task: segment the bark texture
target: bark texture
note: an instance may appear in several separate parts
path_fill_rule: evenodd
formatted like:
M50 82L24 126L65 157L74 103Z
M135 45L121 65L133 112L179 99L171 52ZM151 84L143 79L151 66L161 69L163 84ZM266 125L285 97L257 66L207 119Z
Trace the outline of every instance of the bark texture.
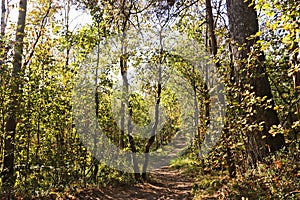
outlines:
M2 187L4 191L10 193L15 183L14 162L15 158L14 154L15 146L15 139L16 133L17 119L19 107L19 100L20 102L22 92L21 87L22 87L21 72L22 63L23 47L24 32L26 20L27 0L20 0L19 11L19 15L17 23L16 38L15 47L14 45L13 67L12 76L10 86L9 104L8 111L8 115L6 121L5 135L4 148L3 173L2 180Z
M260 160L271 152L273 152L283 147L285 143L283 134L277 134L273 136L268 132L273 125L279 125L279 119L276 112L273 108L274 104L270 85L264 64L263 63L265 58L263 52L255 51L256 54L251 54L251 58L249 58L251 50L257 39L256 37L249 38L257 33L259 29L257 17L257 14L254 8L254 4L250 5L251 1L245 2L241 0L227 0L227 6L230 28L230 34L235 44L233 48L233 53L235 77L236 83L243 93L247 84L250 85L250 90L254 93L256 97L267 97L267 100L271 100L271 108L265 109L258 105L254 105L253 108L256 112L249 123L258 123L263 122L264 127L263 131L247 131L248 140L246 146L249 162L255 165L256 162Z

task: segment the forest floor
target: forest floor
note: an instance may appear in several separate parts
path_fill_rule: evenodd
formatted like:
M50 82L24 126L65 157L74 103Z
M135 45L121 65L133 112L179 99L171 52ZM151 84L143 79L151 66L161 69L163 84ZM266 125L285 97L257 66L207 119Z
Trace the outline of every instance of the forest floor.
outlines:
M110 187L86 190L84 190L73 196L69 196L69 199L85 199L96 200L100 199L107 200L124 200L126 199L135 200L188 200L193 199L191 192L193 184L193 179L188 177L181 171L177 169L173 169L170 167L165 167L151 172L149 180L146 182L129 186L130 185L125 185Z

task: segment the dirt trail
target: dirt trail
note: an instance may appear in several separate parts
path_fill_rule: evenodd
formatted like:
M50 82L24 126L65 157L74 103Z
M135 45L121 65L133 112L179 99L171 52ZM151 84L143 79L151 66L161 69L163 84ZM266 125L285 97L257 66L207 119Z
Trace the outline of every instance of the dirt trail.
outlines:
M98 199L105 200L164 200L188 200L193 199L191 192L193 181L192 179L187 177L178 170L168 167L164 167L160 169L152 172L150 176L150 180L146 183L139 184L132 186L119 186L110 188L100 189L96 191L85 191L78 194L77 198L82 199L89 199L94 200Z

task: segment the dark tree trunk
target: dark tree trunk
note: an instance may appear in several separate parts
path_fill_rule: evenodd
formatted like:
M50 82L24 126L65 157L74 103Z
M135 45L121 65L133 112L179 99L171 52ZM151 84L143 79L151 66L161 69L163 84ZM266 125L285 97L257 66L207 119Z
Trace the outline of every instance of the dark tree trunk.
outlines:
M235 74L235 79L239 88L243 92L247 83L252 87L251 92L254 92L256 97L267 97L267 100L271 100L271 108L263 108L260 106L253 106L253 110L257 110L252 119L248 123L257 123L264 122L264 127L263 131L249 131L248 136L248 141L246 145L247 152L250 163L255 165L258 160L260 160L271 152L273 152L283 147L285 143L283 134L277 134L276 136L272 136L269 132L270 128L274 125L279 125L279 119L276 112L273 108L274 104L270 86L265 67L263 64L265 58L263 52L257 51L257 54L252 56L250 62L251 66L249 68L249 63L247 60L251 51L251 49L255 43L257 38L250 39L247 37L254 35L258 32L258 21L256 12L253 5L249 6L252 1L245 2L241 0L227 0L227 6L230 28L230 34L236 45L237 42L238 46L233 47L234 66Z
M136 145L134 139L132 135L132 131L133 131L131 118L132 116L132 110L131 106L129 102L129 84L127 75L128 67L128 54L126 41L127 37L126 31L128 31L130 24L131 11L133 7L133 2L122 0L114 2L118 5L119 13L119 18L116 22L120 25L119 32L121 35L121 55L119 59L119 64L123 83L122 84L122 94L120 106L120 126L118 138L119 148L123 149L128 146L125 142L127 136L129 144L130 149L132 153L132 158L131 156L132 161L135 178L139 180L140 172L136 155L137 150L136 149ZM127 120L127 135L126 133L126 118Z
M22 61L23 47L23 43L25 24L26 18L27 4L27 0L20 0L19 9L19 15L17 25L16 36L16 40L14 49L13 64L12 78L11 79L9 101L8 113L6 121L6 125L4 147L3 173L2 182L2 187L5 192L10 193L15 183L14 167L14 163L15 157L14 158L15 143L16 129L17 123L17 119L19 107L19 102L21 98L22 91L21 90L22 85L21 74Z
M1 37L5 36L6 22L6 2L7 1L3 0L1 2Z
M293 77L294 93L296 98L299 99L300 95L300 68L296 69L296 66L299 66L299 60L298 58L300 54L299 49L299 44L296 42L294 42L289 53L291 55L291 59L290 63L291 65L291 69L294 69ZM295 116L293 116L293 123L299 120L300 120L300 104L298 101L296 104L296 109ZM294 28L290 30L290 35L292 36L292 40L295 41L297 41L297 30L298 29ZM295 134L295 138L297 141L298 137L299 136L297 136L300 131L300 129L299 127L294 130L293 130ZM293 17L293 21L297 24L298 23L296 17Z
M127 97L126 97L128 89L128 84L125 84L128 82L127 77L127 69L125 68L126 66L126 59L128 58L123 58L127 55L122 55L120 58L120 66L123 83L122 94L122 98L120 110L121 119L120 120L120 127L119 144L120 148L123 149L125 148L124 139L125 141L125 108L126 104L125 102ZM123 50L123 47L122 48Z
M216 36L214 30L215 32L213 13L212 11L211 0L206 0L207 18L208 27L210 39L211 48L211 52L215 58L216 55L217 57L217 53L218 49ZM228 121L226 118L225 127L223 131L224 136L224 140L226 147L226 152L227 156L226 157L226 161L228 166L228 170L230 177L235 177L236 173L236 168L234 158L231 151L228 140L229 140L229 136L230 132L228 126L229 126ZM221 66L221 65L219 61L216 62L216 66L219 70ZM225 97L221 97L220 101L222 101L224 98ZM206 91L207 89L207 84L206 86ZM225 105L225 102L221 102L224 103Z
M133 128L132 123L132 107L129 102L128 105L128 126L127 124L128 130L128 138L130 146L130 147L132 154L132 160L134 172L135 179L138 180L140 179L140 172L138 164L137 156L136 155L137 151L136 146L134 139L132 135Z
M147 177L146 171L147 171L149 160L149 156L150 148L154 142L155 141L155 137L157 132L157 128L159 120L159 108L161 97L162 88L161 81L161 68L160 66L159 73L159 77L157 93L157 97L155 107L155 119L153 127L152 126L151 136L148 141L146 145L145 146L145 152L144 150L145 156L145 160L143 165L142 174L142 178L145 180Z
M125 144L124 145L125 127L125 119L126 113L128 114L127 127L127 135L129 142L130 147L132 154L132 160L135 177L138 180L140 176L140 172L136 156L136 152L137 152L135 143L134 139L132 135L132 129L133 131L131 119L132 115L132 108L129 102L129 94L128 96L129 90L129 85L127 75L127 68L128 70L127 61L127 48L122 41L122 51L123 53L120 59L120 63L121 73L123 81L123 90L122 94L121 111L121 120L120 141L119 139L120 148L124 148ZM126 35L124 31L123 35L123 39L125 39ZM127 112L125 112L126 108L125 110L127 104Z

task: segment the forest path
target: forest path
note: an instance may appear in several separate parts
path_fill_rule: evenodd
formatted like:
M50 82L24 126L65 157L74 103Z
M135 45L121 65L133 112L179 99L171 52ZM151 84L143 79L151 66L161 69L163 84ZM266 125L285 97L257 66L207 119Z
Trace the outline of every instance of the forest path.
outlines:
M193 184L193 179L186 176L179 170L168 167L164 167L162 168L151 172L149 181L131 186L126 185L122 186L108 187L107 188L89 191L85 190L76 195L78 197L75 199L89 199L93 200L97 199L110 200L158 200L189 200L193 199L191 192Z

